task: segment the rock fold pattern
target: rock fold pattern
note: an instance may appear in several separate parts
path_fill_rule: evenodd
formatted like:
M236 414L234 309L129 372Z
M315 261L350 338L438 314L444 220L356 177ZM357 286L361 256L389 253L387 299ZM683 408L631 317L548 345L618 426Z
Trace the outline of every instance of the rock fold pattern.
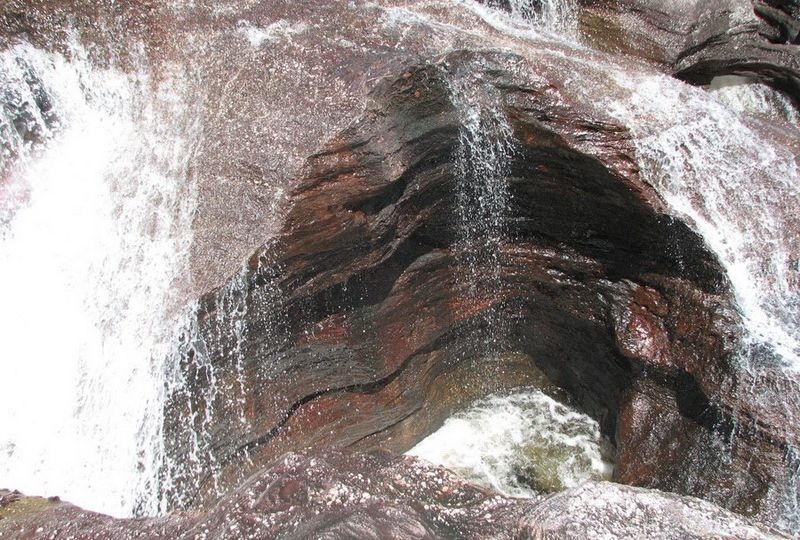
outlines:
M566 80L587 77L603 91L611 88L601 66L660 71L703 86L719 75L737 75L768 84L799 102L798 4L791 0L746 1L581 0L575 13L582 39L600 52L503 34L466 5L437 2L353 2L332 7L316 2L116 2L13 1L0 8L0 49L22 40L67 56L74 35L90 46L92 62L134 72L144 62L156 84L172 70L187 76L197 88L205 136L194 151L191 175L199 190L191 281L202 291L168 379L161 489L176 514L154 520L116 521L61 504L3 494L3 508L31 507L20 522L2 513L0 535L43 537L66 527L74 537L119 537L117 527L137 528L129 537L161 537L224 536L227 526L262 534L378 537L383 526L398 536L570 537L576 530L558 512L592 520L596 510L616 516L604 534L663 537L757 537L765 533L708 504L623 486L591 485L542 500L512 501L487 493L408 460L363 452L403 452L476 397L521 386L542 387L593 416L616 447L615 481L701 498L795 533L800 530L798 404L800 382L771 366L770 350L747 351L754 372L739 369L742 330L725 272L697 234L668 211L655 190L640 178L631 132ZM464 184L465 165L492 153L464 149L469 142L503 148L502 172L493 187ZM373 504L356 470L391 482L437 482L450 494L399 487L398 499ZM491 140L465 136L471 113L496 128ZM424 504L454 508L467 508L457 525L450 510L427 511ZM307 449L335 448L327 457L302 454ZM18 138L37 144L39 135L21 131ZM469 218L492 216L489 229ZM24 128L25 110L9 111ZM49 114L46 92L35 105ZM663 521L659 508L678 508ZM595 509L591 500L608 501L607 509ZM246 499L256 510L237 511ZM693 522L694 510L711 518Z

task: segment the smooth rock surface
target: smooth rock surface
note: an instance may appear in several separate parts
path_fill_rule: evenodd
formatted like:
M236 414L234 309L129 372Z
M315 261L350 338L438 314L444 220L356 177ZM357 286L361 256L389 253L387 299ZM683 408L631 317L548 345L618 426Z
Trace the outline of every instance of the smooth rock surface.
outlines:
M502 539L543 538L603 538L630 539L725 538L752 539L785 538L715 506L695 499L606 483L590 483L550 497L538 499L506 498L464 482L445 469L433 467L413 458L393 456L386 453L371 455L330 452L319 454L286 454L252 477L206 511L179 513L160 518L128 520L115 519L82 510L68 503L0 491L0 538L27 539L172 539L281 538L288 539L491 538Z

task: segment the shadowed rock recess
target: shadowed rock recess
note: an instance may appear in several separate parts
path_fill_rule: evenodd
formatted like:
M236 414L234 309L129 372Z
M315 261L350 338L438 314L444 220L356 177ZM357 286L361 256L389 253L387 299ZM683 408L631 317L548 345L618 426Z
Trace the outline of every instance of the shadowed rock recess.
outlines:
M627 131L584 104L574 103L530 63L512 54L457 52L385 79L372 94L372 105L361 118L310 159L303 179L291 195L293 203L283 234L255 253L235 280L200 300L196 327L186 332L178 389L170 396L167 414L169 496L176 506L206 505L285 452L324 447L403 452L440 425L447 416L476 397L517 386L551 384L563 389L575 405L596 418L617 447L615 480L704 497L736 511L765 518L780 513L791 493L792 463L785 460L787 442L753 418L738 414L738 398L723 387L738 334L723 272L698 237L681 222L663 213L656 197L637 177ZM512 129L503 235L490 256L480 257L481 246L459 242L458 156L462 126L451 81L462 78L497 100ZM190 432L206 437L197 448Z
M585 42L601 52L548 41L549 52L538 52L539 42L502 34L465 5L423 1L411 23L396 22L409 11L382 2L331 7L318 2L221 2L166 8L144 0L95 11L94 3L34 2L36 9L0 8L0 48L22 39L57 52L67 39L46 29L80 27L98 63L132 70L139 61L196 75L204 136L193 155L192 180L199 185L191 284L175 286L202 290L167 375L163 459L158 489L172 514L120 521L59 502L0 490L0 538L236 538L564 538L605 536L639 538L770 538L800 532L800 433L795 425L800 381L780 373L767 349L745 351L757 371L741 370L744 328L722 265L688 224L671 215L657 192L640 176L632 133L567 79L596 76L598 93L614 86L598 66L669 73L697 85L730 73L765 82L799 101L797 2L674 2L698 7L671 14L662 1L582 0L576 17ZM531 386L544 389L594 418L615 447L614 483L592 483L546 497L514 499L465 483L444 470L402 455L455 412L487 394ZM134 21L142 55L116 56L115 25L100 33L92 20ZM268 45L248 44L246 16L283 37ZM251 129L255 118L265 118L261 131ZM286 192L275 204L276 185Z
M736 75L767 84L789 95L797 105L800 101L800 55L797 50L800 43L800 4L794 0L715 0L679 2L667 2L656 0L579 0L582 7L578 23L588 42L601 49L638 56L663 65L672 74L693 84L708 84L716 76Z

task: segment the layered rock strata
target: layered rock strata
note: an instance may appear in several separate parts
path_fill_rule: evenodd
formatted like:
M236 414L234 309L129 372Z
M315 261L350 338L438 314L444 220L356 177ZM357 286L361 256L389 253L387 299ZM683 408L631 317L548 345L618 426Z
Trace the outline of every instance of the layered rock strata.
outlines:
M457 52L383 80L374 93L367 113L309 160L281 235L252 256L247 267L226 286L201 299L196 327L187 332L178 385L166 413L171 456L197 455L197 460L169 470L169 490L176 505L205 504L284 452L309 447L406 450L458 408L478 396L525 384L561 388L566 398L597 419L617 448L616 480L705 497L747 515L776 520L795 499L796 469L786 450L797 444L790 431L743 414L742 398L729 387L740 332L723 271L695 233L665 212L655 193L638 176L627 131L599 111L579 101L534 63L513 54ZM509 205L503 216L503 235L488 257L472 256L486 247L459 241L458 161L462 117L453 98L453 77L465 78L494 98L481 106L500 106L511 127L512 156L507 181ZM188 445L190 431L206 438L197 448Z
M778 0L767 2L744 0L721 0L681 3L656 0L581 0L580 27L588 42L601 49L638 56L664 66L677 77L695 84L707 85L717 76L736 75L765 83L789 95L796 105L800 104L800 54L798 48L800 21L797 2Z
M68 56L73 31L92 49L92 62L134 72L144 64L156 86L171 72L192 82L204 132L191 157L199 199L188 291L203 291L192 325L185 330L170 383L165 425L167 457L161 486L173 508L206 507L285 453L312 446L404 451L476 396L519 386L543 386L595 417L617 447L615 480L704 497L734 510L796 530L798 499L797 405L798 383L770 363L770 351L752 350L753 371L739 370L740 323L722 267L688 226L675 218L639 175L631 134L578 87L614 92L608 71L667 72L703 85L716 75L735 74L763 80L797 98L797 62L792 3L711 2L675 14L666 2L583 2L578 17L585 40L613 55L528 36L515 37L486 22L469 4L369 2L325 7L317 2L246 3L233 1L184 4L15 2L0 9L0 48L24 39ZM464 197L459 178L468 110L456 91L466 82L478 111L492 110L508 124L504 204L492 242L465 231L482 191ZM135 22L133 34L118 33L128 21Z

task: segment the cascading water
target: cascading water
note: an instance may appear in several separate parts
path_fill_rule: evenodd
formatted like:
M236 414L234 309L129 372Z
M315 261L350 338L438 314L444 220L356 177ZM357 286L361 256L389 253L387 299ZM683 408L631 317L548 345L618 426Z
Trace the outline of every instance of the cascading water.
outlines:
M172 474L182 472L196 484L201 474L216 472L215 436L237 422L236 431L251 435L246 415L248 324L258 317L250 283L235 279L217 292L203 335L193 320L176 322L183 340L172 338L173 314L178 308L174 284L185 272L194 195L184 179L198 129L181 76L151 80L146 72L131 74L91 68L78 46L72 61L25 46L2 53L3 107L0 130L4 163L0 167L0 286L6 308L0 318L4 344L0 453L0 482L33 493L56 493L89 508L119 515L156 513L169 505L158 497L171 489ZM695 226L726 266L754 340L770 344L788 362L798 362L798 226L794 211L798 201L797 129L787 124L789 137L760 120L743 116L745 110L767 115L780 96L760 88L756 94L724 85L712 95L666 77L617 72L610 98L593 94L576 65L588 64L580 47L563 43L542 56L542 62L564 63L564 87L583 87L588 102L605 99L603 107L632 128L644 175L675 213ZM504 214L509 205L508 162L513 156L509 126L491 86L467 78L452 81L452 98L460 112L462 125L455 166L458 177L456 252L467 271L464 289L491 299L500 277L501 245L508 233ZM473 2L458 3L483 19L498 49L504 35L550 43L539 32L556 30L570 36L572 2L505 2L510 15ZM207 378L206 393L184 411L189 452L178 454L185 462L167 464L160 431L162 403L193 383L174 368L191 356L195 376ZM565 437L575 425L592 424L538 395L534 398L488 399L455 420L522 425L540 408L553 411ZM412 24L430 24L440 34L483 35L474 27L461 31L453 21L435 22L437 3L422 15L407 8L387 7L386 13L411 17ZM230 26L257 47L293 26L282 20L261 30L244 22ZM620 64L591 65L592 75L602 78ZM497 352L502 344L494 338L482 341L487 353ZM502 335L502 318L488 324L493 335ZM783 116L796 124L796 113L784 102ZM208 348L224 360L212 368ZM499 438L477 452L489 456ZM787 448L787 460L796 460L796 449ZM170 341L179 341L178 351L167 351ZM398 27L406 19L386 19Z
M185 120L184 81L165 72L156 86L145 71L133 74L92 67L82 47L74 46L69 59L21 44L3 52L0 73L4 90L0 129L4 150L3 198L6 202L0 240L0 290L5 302L0 318L3 345L0 423L0 478L4 484L33 493L58 494L86 507L119 516L156 512L158 505L153 489L160 454L163 365L179 300L176 286L186 269L195 194L186 181L188 156L197 126Z
M491 89L483 82L454 78L451 87L451 94L455 105L461 116L461 126L454 168L457 179L456 194L457 231L456 240L460 261L468 271L468 285L473 295L493 292L480 290L498 286L501 261L499 250L507 234L506 214L509 206L508 173L513 152L511 130L497 97L491 94Z
M673 211L695 227L724 264L752 339L770 346L790 365L800 368L800 302L796 293L800 279L800 263L795 259L800 250L800 222L796 210L800 201L800 166L787 141L796 140L800 134L794 126L784 121L784 131L776 130L762 121L751 119L703 91L663 76L634 76L618 73L615 80L629 93L624 98L607 101L608 109L632 128L644 176L658 191Z
M509 35L521 35L562 39L577 39L576 0L499 0L484 2L478 2L474 0L463 0L467 8L479 15L482 19L493 27Z
M511 495L525 496L572 487L590 479L609 479L613 467L597 424L587 416L568 408L535 389L507 395L497 395L481 400L447 420L442 427L407 452L452 469L464 477ZM472 296L496 296L501 286L501 246L508 238L507 214L511 204L509 176L514 155L513 134L497 90L486 81L461 78L453 74L450 86L452 100L460 114L461 126L455 160L457 216L456 247L460 264L465 267L468 288ZM511 1L510 16L472 4L472 8L495 27L535 36L542 31L566 33L573 25L573 4L562 1ZM488 322L488 335L479 336L481 354L489 357L503 353L504 317L493 317Z
M800 117L791 102L786 96L764 84L752 81L744 77L736 76L720 76L713 79L709 85L709 91L730 107L741 113L749 113L766 117L783 119L796 126L800 123Z
M508 4L511 10L511 15L513 18L525 20L537 27L551 31L563 31L572 26L574 22L574 16L575 6L573 0L509 0Z

